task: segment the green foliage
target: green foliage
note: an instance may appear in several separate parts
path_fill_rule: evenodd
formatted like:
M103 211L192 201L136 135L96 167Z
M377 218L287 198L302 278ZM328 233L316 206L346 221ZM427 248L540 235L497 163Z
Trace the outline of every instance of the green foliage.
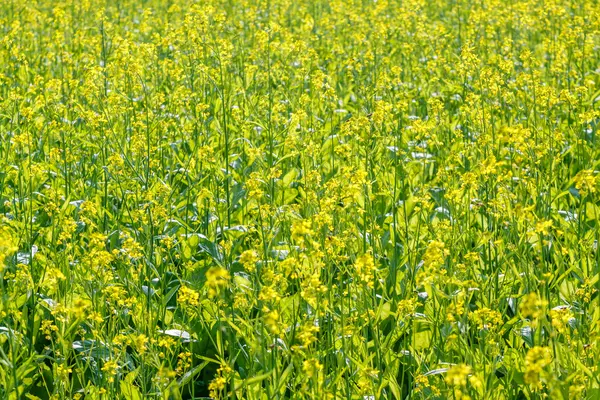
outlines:
M598 399L599 393L600 177L600 148L597 137L600 119L600 6L596 0L301 0L163 0L91 2L87 0L3 0L0 11L0 399L190 399L213 398L272 399Z

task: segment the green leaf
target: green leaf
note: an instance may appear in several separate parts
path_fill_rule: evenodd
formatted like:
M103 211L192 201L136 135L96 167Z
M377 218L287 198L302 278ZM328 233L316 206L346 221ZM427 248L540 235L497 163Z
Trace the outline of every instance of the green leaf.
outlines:
M585 203L585 215L587 220L590 221L594 221L600 219L600 206L590 202Z
M424 331L419 331L414 334L414 343L413 345L416 350L421 350L429 348L431 343L432 336L432 332L429 330L422 330Z
M142 396L138 388L134 383L137 374L136 370L128 374L124 379L120 381L120 389L122 393L126 400L142 400Z
M284 187L289 187L298 174L298 173L297 169L291 169L282 179L282 181L281 181Z
M210 362L211 361L204 361L204 362L198 365L191 369L187 372L178 380L178 384L180 387L186 384L195 376L203 370Z
M183 243L182 246L182 255L185 261L191 259L192 255L192 250L190 246L189 246L185 243Z
M241 388L246 386L250 386L257 383L261 382L266 379L270 377L273 373L273 369L272 371L262 374L253 377L240 382L241 383L236 383L235 388L236 391Z

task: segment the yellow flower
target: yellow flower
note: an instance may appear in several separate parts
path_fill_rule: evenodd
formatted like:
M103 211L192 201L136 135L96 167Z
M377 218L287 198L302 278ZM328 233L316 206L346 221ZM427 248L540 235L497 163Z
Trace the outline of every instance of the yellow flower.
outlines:
M179 374L183 374L183 372L190 368L192 364L192 353L190 352L182 352L178 354L178 359L176 371Z
M114 377L117 373L119 366L117 362L113 360L107 360L109 361L105 361L103 366L101 370L106 373L108 383L109 382L110 383L114 382Z
M544 373L544 368L552 363L552 354L550 348L547 347L535 346L527 352L525 360L525 382L530 385L535 389L542 389L542 384L540 380L540 375Z
M446 270L441 268L444 266L446 257L449 255L449 251L445 248L445 243L441 241L433 240L429 244L423 256L423 267L419 272L419 282L426 283L441 281L446 274Z
M298 221L293 224L291 230L291 237L301 248L304 244L305 237L313 234L313 231L311 229L311 222L306 220L301 220L303 221Z
M548 235L553 225L553 221L551 220L546 220L544 221L538 221L535 226L535 231L543 235Z
M400 301L397 306L397 314L400 318L404 318L411 317L415 313L417 304L415 300L413 299L406 299Z
M309 322L303 325L297 335L298 340L302 343L302 347L306 348L317 341L316 333L320 331L319 327L314 324Z
M553 309L549 312L552 322L552 326L556 329L558 333L570 336L570 322L575 318L569 307L565 306L562 307L557 307Z
M123 253L133 259L137 259L143 256L142 250L143 250L142 246L138 243L131 237L127 237L122 245L122 249Z
M143 334L139 334L134 336L133 343L135 348L138 352L139 354L143 354L146 352L147 348L146 346L148 342L149 341L147 336Z
M0 266L4 266L5 259L10 255L15 252L18 248L10 233L7 228L0 227Z
M303 361L303 367L302 369L307 378L312 378L318 374L319 374L323 367L323 365L315 358Z
M72 309L73 314L74 314L77 319L81 319L85 317L87 315L87 311L91 305L90 301L79 298L74 301Z
M538 319L542 314L547 303L546 301L540 298L535 291L523 296L519 309L521 314L525 318L530 318L534 320Z
M444 379L447 384L452 386L459 387L466 387L467 383L467 379L472 372L472 368L470 366L463 364L458 364L451 367L446 373Z
M415 390L415 394L423 393L426 389L432 390L431 391L434 396L440 396L441 392L439 388L435 385L432 385L429 381L429 380L428 376L424 375L417 375L415 378L415 383L416 387Z
M267 286L265 285L260 289L259 300L268 302L275 301L279 300L281 297L277 289L278 289L276 285L271 285Z
M267 308L264 320L265 324L269 330L269 331L275 335L278 335L281 331L280 319L280 315L278 311L276 310L269 311Z
M256 265L255 265L258 260L258 253L254 250L246 250L240 255L239 262L243 265L244 269L250 273L254 273L256 269Z
M376 269L372 256L368 254L363 254L357 258L354 266L356 273L358 277L361 282L367 284L368 288L373 288Z
M200 296L198 292L193 289L183 285L179 289L177 299L179 304L185 307L195 307L199 305L199 298Z
M206 281L205 285L208 290L208 296L212 298L219 294L221 290L227 287L230 277L229 273L226 269L219 267L211 267L206 273Z
M600 180L599 175L592 170L581 170L574 178L574 182L575 186L583 196L596 193L598 184Z
M477 324L478 329L490 330L494 330L502 324L502 314L498 311L483 307L473 312L470 316L474 323Z
M64 364L58 364L56 374L60 381L67 382L69 381L69 376L72 372L72 369L68 367Z
M219 399L223 397L221 397L221 392L226 388L228 381L229 376L234 371L228 365L222 364L217 371L217 373L209 385L210 396L215 399Z

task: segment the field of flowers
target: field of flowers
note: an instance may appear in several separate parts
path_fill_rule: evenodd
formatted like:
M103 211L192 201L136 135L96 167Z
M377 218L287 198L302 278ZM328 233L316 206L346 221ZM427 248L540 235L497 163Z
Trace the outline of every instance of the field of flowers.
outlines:
M600 399L600 250L600 1L592 0L2 0L0 10L0 399L365 399Z

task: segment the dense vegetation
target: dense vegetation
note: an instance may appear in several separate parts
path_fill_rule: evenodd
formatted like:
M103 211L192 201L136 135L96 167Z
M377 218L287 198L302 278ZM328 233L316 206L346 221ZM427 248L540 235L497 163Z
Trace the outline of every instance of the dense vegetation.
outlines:
M597 0L117 0L2 0L0 14L0 399L190 399L194 398L293 399L600 399L599 221L600 217L600 5Z

